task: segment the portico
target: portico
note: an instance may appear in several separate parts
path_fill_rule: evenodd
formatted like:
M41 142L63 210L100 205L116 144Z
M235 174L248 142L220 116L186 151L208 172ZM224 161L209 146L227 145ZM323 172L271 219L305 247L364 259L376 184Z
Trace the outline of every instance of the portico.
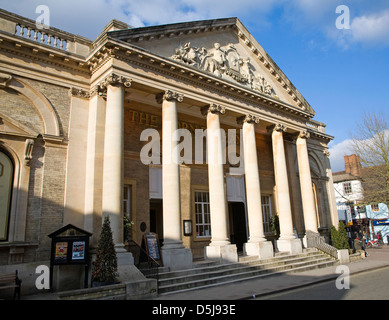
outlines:
M11 205L2 212L9 224L0 226L8 234L7 243L1 245L5 265L22 261L42 264L50 250L47 235L69 223L92 233L90 245L96 247L104 217L109 215L121 276L128 280L143 277L137 269L139 253L131 251L129 239L141 247L145 234L151 232L159 235L163 265L173 270L190 268L195 259L211 259L226 263L239 261L238 254L265 258L273 256L275 251L302 252L304 235L307 231L328 236L330 227L338 223L327 144L333 139L325 131L325 125L314 120L315 111L237 18L220 19L171 24L157 27L133 28L114 19L95 41L75 36L54 28L47 30L47 43L41 43L31 35L36 33L35 22L0 10L2 24L0 92L4 103L0 105L1 129L0 153L10 161L14 173ZM129 234L124 234L123 224L124 215L131 223ZM51 45L66 42L66 48Z
M182 237L181 194L180 160L177 146L179 139L176 134L178 127L178 115L181 109L180 104L186 101L185 94L170 89L155 94L155 100L161 109L162 131L162 165L163 231L163 241L162 252L164 264L174 269L190 268L193 258L191 250L184 245ZM210 243L204 249L204 258L215 259L225 262L239 261L236 246L231 243L229 235L230 230L227 203L223 141L224 130L221 126L221 120L229 111L228 107L213 103L197 109L199 118L205 118L206 126L206 148L211 232ZM123 184L123 153L124 126L123 118L125 98L132 91L130 76L112 73L100 83L98 92L106 91L106 110L104 152L103 187L103 215L110 214L114 231L114 237L118 253L123 251L121 204L122 200L121 188L116 187ZM261 116L250 112L243 116L231 111L234 116L237 130L242 130L242 153L239 158L243 162L248 230L248 241L244 245L244 254L266 258L274 255L273 243L266 238L264 230L261 197L260 171L256 138L256 127L261 127ZM287 130L286 124L277 123L271 126L266 118L262 126L266 126L266 133L271 137L274 178L274 191L280 227L280 236L277 242L277 250L295 253L302 252L302 240L296 238L290 199L290 192L283 136ZM310 168L306 141L310 137L306 130L298 131L289 136L295 136L302 202L302 211L306 229L318 233L316 212L310 174ZM196 105L201 106L202 102L197 100Z

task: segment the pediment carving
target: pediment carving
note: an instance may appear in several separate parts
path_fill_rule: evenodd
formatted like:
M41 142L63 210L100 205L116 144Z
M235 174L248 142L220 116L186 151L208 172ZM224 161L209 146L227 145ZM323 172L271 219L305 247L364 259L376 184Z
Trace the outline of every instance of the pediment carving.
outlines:
M175 54L170 57L172 59L189 65L200 70L210 73L216 76L227 80L234 81L251 89L270 96L274 98L278 98L274 89L266 79L258 72L257 72L250 62L250 58L241 57L234 45L231 43L223 47L218 43L214 43L214 47L210 49L205 48L193 47L189 41L183 46L181 46L175 50Z

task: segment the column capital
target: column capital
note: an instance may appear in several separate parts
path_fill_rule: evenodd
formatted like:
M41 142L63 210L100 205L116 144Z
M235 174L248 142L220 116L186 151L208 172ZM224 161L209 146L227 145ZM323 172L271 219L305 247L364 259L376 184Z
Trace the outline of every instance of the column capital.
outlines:
M260 118L259 117L252 114L248 114L237 118L237 122L238 124L242 124L246 122L247 123L254 124L258 124L260 122Z
M162 92L156 95L156 99L157 103L161 104L164 100L168 101L172 101L183 102L184 94L179 93L171 90L167 90L164 92Z
M303 130L299 132L298 137L299 138L304 139L308 139L310 138L310 134L307 130Z
M75 97L85 99L89 99L91 96L91 92L83 89L72 87L69 92L72 97Z
M220 105L216 104L209 104L211 105L207 106L201 108L201 112L203 115L207 115L208 113L212 113L216 114L217 113L222 115L225 114L226 110L226 108Z
M284 124L278 123L267 127L268 131L268 132L272 133L273 131L280 132L286 132L287 128Z
M97 85L97 91L100 92L105 92L107 88L109 85L116 86L122 86L127 88L131 87L132 79L119 75L115 73L110 73L108 76Z

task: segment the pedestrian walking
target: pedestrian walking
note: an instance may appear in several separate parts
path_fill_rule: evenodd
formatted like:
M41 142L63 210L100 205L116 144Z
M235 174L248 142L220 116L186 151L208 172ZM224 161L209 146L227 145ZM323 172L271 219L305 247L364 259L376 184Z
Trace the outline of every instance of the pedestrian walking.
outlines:
M387 242L387 246L389 246L389 234L388 232L386 236Z

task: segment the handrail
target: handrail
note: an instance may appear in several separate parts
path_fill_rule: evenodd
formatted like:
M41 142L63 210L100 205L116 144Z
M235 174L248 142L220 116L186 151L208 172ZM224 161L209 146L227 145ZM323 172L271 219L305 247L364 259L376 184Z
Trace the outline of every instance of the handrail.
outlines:
M313 232L307 231L306 234L307 243L307 247L311 247L316 248L321 251L322 251L336 259L338 259L338 250L334 247L327 243L325 241L324 237L319 235L319 234Z
M145 276L151 278L155 278L157 281L157 288L158 286L158 268L161 267L161 264L148 254L149 253L145 250L137 243L133 240L128 240L128 243L134 244L143 254L145 254L148 259L148 264L149 270L147 270L152 272L146 272L146 273L139 269Z

